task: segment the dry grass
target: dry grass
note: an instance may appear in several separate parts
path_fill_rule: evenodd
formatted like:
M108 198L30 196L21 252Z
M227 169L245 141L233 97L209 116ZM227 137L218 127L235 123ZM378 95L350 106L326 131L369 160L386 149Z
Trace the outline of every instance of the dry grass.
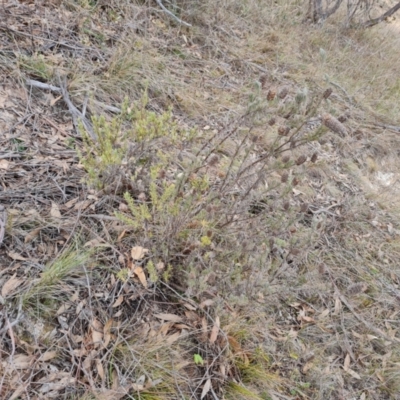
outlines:
M339 16L322 26L304 25L302 4L234 0L164 2L177 16L193 26L189 28L177 25L151 1L101 3L69 0L60 3L4 5L0 57L4 77L0 91L0 126L4 132L0 198L8 213L1 252L0 397L6 399L306 399L398 399L399 385L400 339L398 335L400 210L398 199L398 173L400 64L396 61L400 43L391 26L380 25L367 31L344 29ZM71 115L59 94L25 86L26 77L57 86L65 76L71 101L93 118L96 140L71 122ZM110 113L106 106L121 107L121 113Z

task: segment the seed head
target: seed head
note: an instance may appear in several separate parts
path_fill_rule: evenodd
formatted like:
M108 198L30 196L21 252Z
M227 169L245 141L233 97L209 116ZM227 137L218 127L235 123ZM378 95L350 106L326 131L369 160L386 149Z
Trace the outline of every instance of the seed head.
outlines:
M288 163L290 160L290 156L288 155L286 155L281 158L283 159L281 159L284 164Z
M360 293L365 292L368 288L367 284L366 284L363 282L358 282L360 283L355 283L348 286L347 289L348 294L352 295L356 295Z
M311 159L310 159L312 163L315 163L316 162L318 158L318 155L315 151L311 157Z
M296 178L293 178L292 182L292 186L297 186L299 182L298 178L294 177Z
M286 136L289 133L290 129L291 128L287 127L282 126L278 128L278 134L282 136Z
M341 136L345 136L347 134L347 130L343 124L334 117L329 114L324 114L322 117L322 123L328 128Z
M306 213L308 210L308 205L306 203L302 203L300 207L300 211L303 213Z
M267 94L267 100L270 101L274 100L274 99L276 95L276 91L274 89L270 89Z
M289 175L287 174L289 173L285 172L281 175L281 181L282 183L286 183L288 180Z
M286 212L289 208L290 206L290 204L288 201L283 204L283 208Z
M304 163L307 159L308 158L304 155L302 155L298 157L296 161L296 165L300 165Z
M260 81L262 88L265 88L267 81L267 75L264 75L260 77Z
M276 118L272 117L274 118L271 118L268 122L269 125L271 126L275 125L276 121Z
M326 99L328 99L332 93L334 91L330 88L329 88L325 90L323 94L323 98Z
M208 159L208 165L211 166L215 166L219 161L219 156L216 154L212 154Z
M289 90L288 92L288 89L285 87L281 89L278 95L278 96L280 99L284 99L288 94Z

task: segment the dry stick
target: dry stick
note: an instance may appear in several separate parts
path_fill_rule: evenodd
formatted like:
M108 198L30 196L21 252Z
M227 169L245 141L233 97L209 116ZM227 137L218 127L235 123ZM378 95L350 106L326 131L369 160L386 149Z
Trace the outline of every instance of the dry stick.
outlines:
M16 153L7 153L5 154L0 154L0 159L17 158L21 158L21 155Z
M25 81L28 85L55 92L60 93L63 97L64 102L67 104L69 111L72 116L73 122L76 129L79 133L79 120L80 120L91 137L91 138L95 140L96 136L90 123L78 109L74 105L69 98L69 94L67 90L65 79L63 83L59 77L60 88L55 86L46 84L41 82L28 79Z
M386 12L379 17L374 19L372 19L362 24L363 27L371 27L381 22L387 18L388 18L398 11L400 8L400 3L399 1L396 5L391 8Z
M39 89L49 90L58 93L62 94L62 89L59 87L34 80L30 79L26 80L27 85L34 87L41 88ZM94 102L107 111L109 111L115 113L121 113L121 109L117 107L112 106L101 103L101 102L96 101Z
M191 27L192 25L188 23L185 22L177 17L170 11L165 7L161 1L162 0L156 0L157 3L163 11L173 19L178 22L178 23L188 27Z
M7 212L4 206L0 205L0 246L3 241L5 233L5 230L7 222Z
M81 122L87 132L93 140L97 140L97 135L94 133L92 125L88 120L74 105L70 100L65 77L62 81L60 77L58 78L64 102L67 104L68 108L73 120L74 126L79 134L79 122Z
M374 123L373 126L380 127L386 129L391 130L397 133L400 133L400 126L396 126L383 124ZM367 125L366 126L367 128Z

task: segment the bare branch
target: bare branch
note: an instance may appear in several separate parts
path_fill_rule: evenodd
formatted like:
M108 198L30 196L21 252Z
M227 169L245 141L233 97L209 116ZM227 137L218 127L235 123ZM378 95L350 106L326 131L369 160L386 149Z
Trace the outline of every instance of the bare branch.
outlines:
M396 5L391 8L386 12L379 17L374 19L372 19L362 24L365 27L371 27L377 24L378 24L387 18L388 18L391 16L400 9L400 3L399 1Z
M324 18L327 18L336 12L339 8L342 3L342 0L337 0L335 4L334 5L331 9L326 10L326 13L324 14Z
M177 17L170 11L165 7L161 1L162 0L156 0L157 3L163 11L167 14L173 19L178 22L178 23L188 27L191 27L192 25L182 20Z

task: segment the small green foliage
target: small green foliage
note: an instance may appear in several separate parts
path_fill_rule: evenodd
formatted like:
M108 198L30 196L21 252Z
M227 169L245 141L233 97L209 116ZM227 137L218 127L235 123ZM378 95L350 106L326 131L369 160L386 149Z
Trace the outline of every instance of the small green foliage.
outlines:
M146 265L146 269L149 275L149 278L152 283L156 283L158 280L158 274L155 266L152 260L150 260Z
M200 240L203 247L204 246L210 246L212 242L210 238L211 237L206 236L202 236Z
M108 176L122 170L126 173L130 172L133 179L137 178L136 169L141 166L148 165L157 146L156 139L165 138L173 144L179 137L178 125L173 121L172 114L170 110L160 114L148 110L148 98L146 91L141 100L131 105L125 100L122 106L121 114L109 120L102 116L92 118L93 130L98 138L94 141L81 124L80 128L84 142L84 148L78 152L81 162L88 174L87 180L90 185L98 189L105 188ZM161 162L151 166L151 173L153 178L168 160L170 156L156 150L157 156Z
M200 365L202 366L204 365L204 361L201 355L199 354L194 354L194 362L196 365Z
M164 282L168 283L172 275L173 269L172 265L170 263L167 267L167 268L163 273L162 277Z
M124 269L119 270L117 274L116 275L117 279L122 280L120 281L125 282L129 279L130 275L130 270L126 268L122 268Z

